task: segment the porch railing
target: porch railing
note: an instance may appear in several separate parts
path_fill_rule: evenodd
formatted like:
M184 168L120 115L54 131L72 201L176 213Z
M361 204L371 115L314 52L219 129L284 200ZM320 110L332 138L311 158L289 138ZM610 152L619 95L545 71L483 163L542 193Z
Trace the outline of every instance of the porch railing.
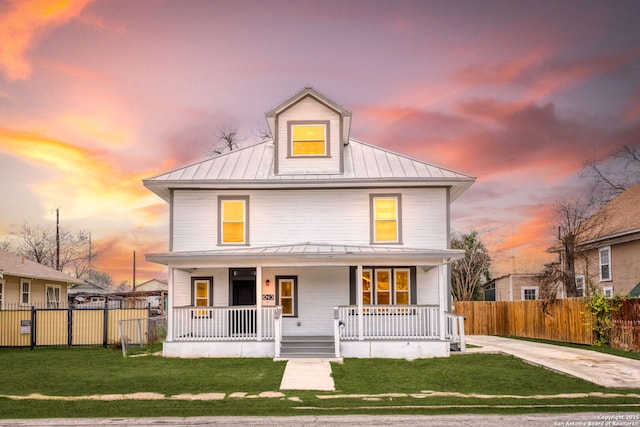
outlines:
M458 343L460 351L466 351L466 344L464 326L464 316L457 314L447 312L445 313L446 331L446 339L450 340L453 343Z
M264 307L258 311L256 306L210 307L174 307L173 312L173 341L232 341L263 340L268 341L275 340L280 328L275 324L280 321L280 316L276 317L279 307L274 306ZM260 315L260 329L258 326L257 315Z
M439 339L439 309L437 305L376 305L363 307L362 326L362 339ZM358 311L357 306L338 306L337 311L337 319L340 330L340 339L345 340L358 340L360 336L360 327L358 321Z

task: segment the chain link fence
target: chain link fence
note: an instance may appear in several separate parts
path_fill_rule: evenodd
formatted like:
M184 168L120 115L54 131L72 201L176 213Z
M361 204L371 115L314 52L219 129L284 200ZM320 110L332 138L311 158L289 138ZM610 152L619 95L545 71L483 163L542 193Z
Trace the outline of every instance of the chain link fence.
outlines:
M147 352L153 344L161 342L166 338L167 328L167 320L165 315L158 317L153 317L130 319L123 319L119 321L122 352L124 357L136 354Z

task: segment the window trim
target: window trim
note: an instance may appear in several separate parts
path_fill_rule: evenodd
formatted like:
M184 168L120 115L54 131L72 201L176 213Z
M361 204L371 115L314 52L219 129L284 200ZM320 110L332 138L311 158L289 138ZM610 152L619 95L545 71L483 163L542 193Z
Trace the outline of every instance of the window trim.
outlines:
M218 198L217 208L218 218L218 246L249 246L249 196L220 195ZM242 201L244 204L244 238L243 242L224 242L224 229L223 204L227 201Z
M603 295L608 298L612 298L614 295L614 286L612 285L605 285L607 286L603 286Z
M402 232L402 193L372 193L369 195L370 213L370 243L373 245L403 245ZM376 220L375 201L378 199L396 199L396 241L378 241L376 235Z
M213 307L214 303L213 296L214 298L214 281L213 276L191 276L191 306L195 308L200 307L196 305L196 283L202 281L207 281L208 283L207 293L208 305L205 307ZM194 316L198 318L205 317L209 317L211 311L204 309L194 310Z
M31 292L32 284L30 279L26 279L22 278L20 279L19 300L19 305L24 306L32 305L31 304ZM26 294L27 298L27 302L24 302L24 298L25 294L24 289L24 285L27 285L27 290Z
M330 120L292 120L287 122L287 158L327 158L331 157L330 144ZM314 126L316 125L323 125L325 128L325 154L294 154L293 149L293 126Z
M276 288L276 305L282 306L281 301L280 284L281 280L291 281L293 282L292 295L292 307L293 313L289 314L285 314L283 309L282 314L283 317L298 318L298 302L299 298L298 293L298 276L282 275L275 276Z
M598 249L599 273L599 282L607 282L612 281L612 267L611 269L612 259L611 246L606 246ZM607 263L605 264L602 263L602 253L607 251ZM603 277L602 272L602 268L606 265L607 267L608 277Z
M521 289L521 299L524 300L538 300L539 298L539 286L522 286ZM534 292L534 298L532 299L526 299L525 296L526 291L530 291L533 290Z
M583 296L585 295L585 291L586 283L585 276L581 274L576 274L575 279L576 290L580 292L581 290L581 294L577 296ZM582 285L580 288L578 285L578 281L580 280L582 281Z
M60 307L62 300L62 285L48 284L49 283L45 284L45 302L46 308L60 308ZM49 300L49 289L57 289L58 291L58 301L55 301L55 306L50 306L51 302Z
M401 266L364 266L362 272L364 281L365 273L369 273L371 279L370 296L370 304L365 303L363 298L363 306L378 305L377 276L378 271L390 271L390 287L389 291L390 305L416 305L417 281L415 267ZM397 304L396 283L396 271L404 271L408 272L409 286L407 291L409 304ZM356 267L351 267L350 280L352 289L350 299L350 304L357 304L357 288ZM364 294L364 286L362 290Z

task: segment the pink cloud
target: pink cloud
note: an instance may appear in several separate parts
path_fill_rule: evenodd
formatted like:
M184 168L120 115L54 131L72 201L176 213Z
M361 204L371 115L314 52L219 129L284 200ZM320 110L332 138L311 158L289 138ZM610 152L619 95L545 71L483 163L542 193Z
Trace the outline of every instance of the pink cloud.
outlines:
M625 114L626 120L631 121L640 119L640 89L632 99L629 105Z
M527 89L527 99L531 100L540 99L616 69L635 59L640 55L638 49L621 53L603 54L582 58L560 58L552 55L546 50L537 50L528 55L521 58L515 58L494 64L486 65L476 64L463 68L453 75L454 80L464 83L473 87L490 85L495 86L515 85Z
M11 2L4 14L0 15L0 41L0 68L10 80L24 80L29 78L31 74L31 65L26 56L28 51L38 40L44 34L54 28L65 24L78 15L91 0L19 0Z

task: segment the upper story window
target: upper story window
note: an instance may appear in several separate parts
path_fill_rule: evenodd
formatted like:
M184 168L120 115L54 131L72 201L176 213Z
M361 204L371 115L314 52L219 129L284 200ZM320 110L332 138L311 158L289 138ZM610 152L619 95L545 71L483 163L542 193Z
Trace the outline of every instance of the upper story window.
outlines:
M401 243L401 208L401 196L398 194L389 195L379 194L372 194L370 197L371 222L371 243Z
M604 247L599 249L599 254L600 276L600 281L612 281L611 266L611 247Z
M329 137L329 121L322 121L320 122L289 122L289 130L290 140L289 153L291 157L316 156L329 156L329 147L328 143Z
M221 196L218 201L219 223L219 244L223 245L228 244L232 245L235 244L239 245L248 244L248 197Z

